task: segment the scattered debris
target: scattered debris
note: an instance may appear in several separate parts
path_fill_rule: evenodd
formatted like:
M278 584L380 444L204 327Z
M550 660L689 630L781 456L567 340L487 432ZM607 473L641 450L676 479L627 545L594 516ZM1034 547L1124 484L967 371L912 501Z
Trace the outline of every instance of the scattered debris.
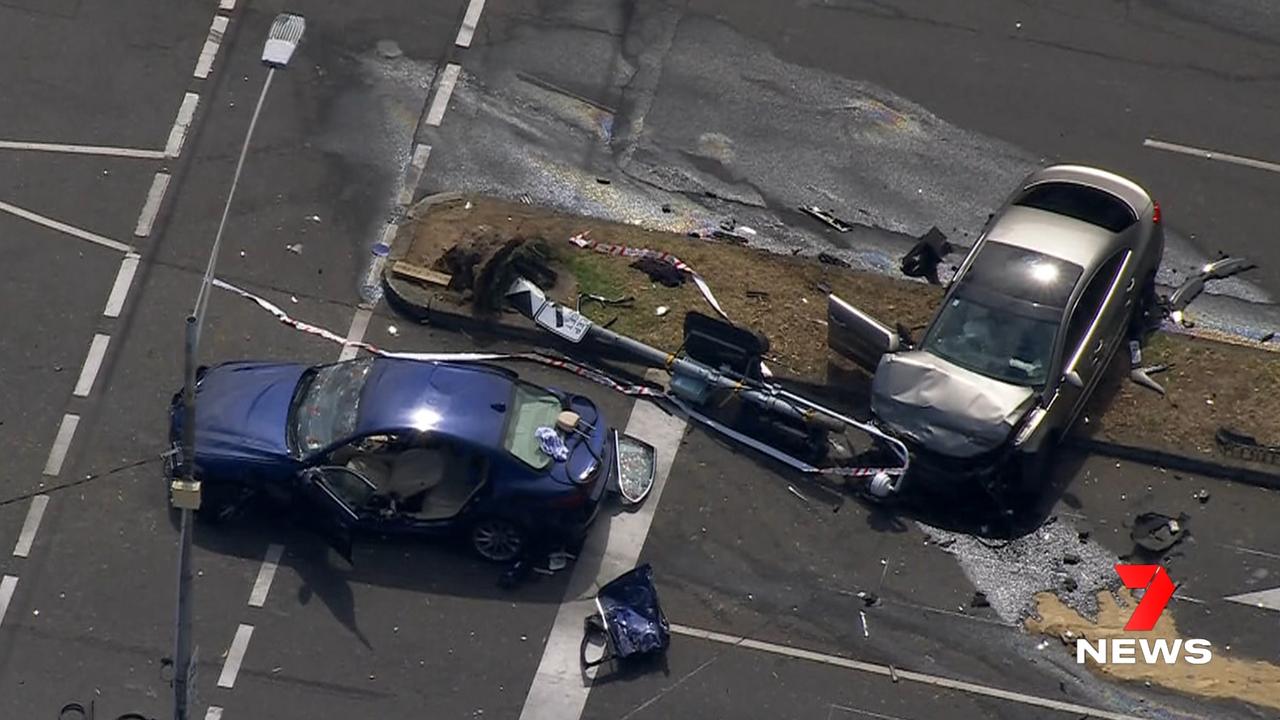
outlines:
M602 587L595 598L598 612L584 619L584 638L580 648L580 665L584 670L614 660L626 661L665 653L670 641L669 624L662 610L653 581L651 565L645 564L625 573ZM587 657L587 651L594 641L600 649L600 655L592 660Z
M810 500L796 489L794 486L788 485L787 488L789 492L798 498L802 501L807 505L811 504Z
M1166 371L1170 368L1171 364L1159 364L1145 367L1141 367L1142 358L1141 343L1135 339L1130 339L1129 344L1131 367L1129 377L1132 382L1146 388L1153 390L1162 396L1166 394L1165 389L1153 380L1150 375Z
M1159 553L1168 550L1184 538L1186 533L1185 523L1187 519L1186 515L1174 518L1159 513L1149 512L1136 516L1131 531L1131 539L1140 547L1151 552Z
M754 299L767 299L770 297L770 293L766 291L747 289L745 292L746 297Z
M396 326L390 325L387 329L388 334L394 336L398 334L398 330Z
M716 239L727 241L740 245L746 245L748 242L747 238L729 231L717 229L712 231L711 236Z
M1205 265L1197 275L1187 278L1170 296L1168 302L1171 317L1174 321L1189 327L1182 311L1204 290L1206 284L1209 280L1224 279L1245 271L1256 268L1258 266L1244 258L1236 257L1223 257Z
M290 299L292 303L296 304L298 301L297 297L291 294Z
M682 286L686 279L686 274L672 264L650 257L642 257L630 263L629 267L639 270L649 276L651 280L664 286L673 288Z
M970 602L970 607L977 608L983 608L990 607L990 603L985 593L981 591L975 591L974 595Z
M519 197L520 202L527 205L532 205L533 201L532 197L527 193L522 193Z
M320 216L316 215L311 215L305 219L314 223L322 222Z
M894 666L893 665L889 665L890 680L894 683L899 683L899 677Z
M740 226L736 228L736 232L741 235L754 236L758 234L758 233L755 229L748 226Z
M1081 557L1077 554L1072 553L1068 553L1063 555L1063 563L1067 565L1078 565L1081 561Z
M860 610L859 613L864 638L869 638L869 632L865 612Z
M611 180L606 178L598 177L597 176L596 180L598 184L605 185L611 185Z
M1076 591L1078 588L1078 582L1074 577L1067 576L1062 579L1062 588L1068 593Z
M575 309L581 311L583 300L597 302L605 306L616 305L629 307L634 304L635 299L632 295L618 298L608 298L595 294L579 293Z
M854 595L863 601L865 607L873 607L879 604L880 600L879 596L876 593L868 591L859 591Z
M845 268L850 268L851 266L848 262L836 256L826 252L821 252L817 257L820 263Z
M1215 434L1215 440L1225 454L1236 454L1243 459L1272 464L1280 464L1280 446L1270 445L1262 445L1255 437L1224 426L1219 428Z
M1259 338L1258 341L1261 344L1265 344L1269 342L1276 337L1276 333L1273 331L1269 331Z
M425 284L448 287L452 280L452 276L427 268L420 267L401 260L394 263L392 267L393 274L403 277L407 277Z
M659 317L665 316L669 312L669 308L666 306L658 306L655 311L655 315Z
M1082 543L1087 541L1092 533L1092 529L1090 525L1081 525L1077 526L1077 537Z
M849 232L853 229L853 225L835 216L832 211L825 211L816 206L800 206L799 209L803 212L820 221L841 233Z
M1201 505L1205 504L1209 501L1210 497L1210 493L1205 489L1201 489L1191 496L1200 502Z
M557 461L564 462L569 458L569 451L564 439L553 427L544 426L536 428L534 435L539 442L539 447L542 452Z
M303 248L303 243L294 243L286 246L286 250L292 253L301 255Z
M451 274L449 289L463 293L465 297L468 292L474 305L481 310L492 311L504 307L506 292L517 277L523 277L542 287L553 287L559 276L551 266L552 253L548 244L541 238L505 237L495 232L472 236L446 251L436 264L436 269Z
M937 285L941 284L937 268L942 259L955 250L942 232L935 226L918 239L917 243L903 256L900 265L902 272L909 277L924 277L932 284Z

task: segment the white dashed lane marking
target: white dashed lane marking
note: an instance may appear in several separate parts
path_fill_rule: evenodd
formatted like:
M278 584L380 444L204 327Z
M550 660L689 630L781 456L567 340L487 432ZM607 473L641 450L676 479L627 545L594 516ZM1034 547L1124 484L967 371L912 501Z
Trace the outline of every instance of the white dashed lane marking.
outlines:
M79 416L69 413L64 415L42 474L49 476L57 476L60 472L71 443L79 421Z
M187 92L184 96L168 138L165 149L165 156L169 158L177 158L180 154L199 102L199 94Z
M122 261L108 298L104 311L105 317L114 318L119 316L121 312L129 291L141 257L135 253L128 253Z
M92 341L78 380L72 394L77 397L87 397L90 393L102 364L110 339L109 335L101 334L95 334Z
M41 494L34 497L23 525L13 552L14 556L24 558L28 557L43 516L49 501L49 496Z
M2 624L8 608L10 604L18 582L18 577L10 575L5 575L0 580L0 624Z
M206 79L211 71L230 19L222 15L215 15L212 22L209 32L192 76L199 79Z
M138 218L134 233L135 237L146 237L150 235L171 178L170 174L163 172L157 172L154 177L145 201Z
M248 604L253 607L263 607L283 553L283 546L279 544L270 544L254 584Z
M245 624L240 624L233 639L217 683L217 687L228 688L233 687L242 663L253 632L253 626Z
M467 10L455 41L455 44L460 47L469 47L473 39L476 30L485 4L485 0L470 0Z
M425 121L428 126L439 126L442 122L450 99L460 73L461 67L453 63L449 63L441 74L441 78L426 117Z

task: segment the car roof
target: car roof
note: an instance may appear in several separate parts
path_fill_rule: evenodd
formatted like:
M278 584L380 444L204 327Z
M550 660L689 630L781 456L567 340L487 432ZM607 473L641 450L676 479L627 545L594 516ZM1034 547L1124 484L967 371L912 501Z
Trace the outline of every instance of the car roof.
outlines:
M356 432L361 434L429 431L439 437L487 447L500 447L507 415L506 409L511 400L516 374L493 366L436 362L397 358L378 357L373 363L361 395Z
M1044 210L1014 205L1006 208L988 232L987 240L1041 253L1079 266L1085 270L1084 276L1088 277L1091 271L1124 246L1122 235L1111 232L1105 228Z

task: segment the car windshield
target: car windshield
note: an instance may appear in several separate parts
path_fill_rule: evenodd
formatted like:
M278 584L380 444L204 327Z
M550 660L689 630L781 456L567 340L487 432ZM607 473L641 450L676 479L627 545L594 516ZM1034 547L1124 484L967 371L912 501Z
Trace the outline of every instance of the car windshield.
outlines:
M995 301L998 296L974 297L959 291L947 303L922 344L922 348L958 366L997 380L1024 386L1043 386L1046 382L1059 320L1045 310L1007 297L1003 302Z
M363 358L356 360L310 369L304 377L295 400L290 426L294 446L303 454L319 450L353 434L357 423L360 396L374 358Z
M560 398L546 390L522 383L515 383L504 440L504 448L525 464L539 470L545 469L551 464L552 458L541 450L536 431L539 427L555 427L557 418L562 409Z

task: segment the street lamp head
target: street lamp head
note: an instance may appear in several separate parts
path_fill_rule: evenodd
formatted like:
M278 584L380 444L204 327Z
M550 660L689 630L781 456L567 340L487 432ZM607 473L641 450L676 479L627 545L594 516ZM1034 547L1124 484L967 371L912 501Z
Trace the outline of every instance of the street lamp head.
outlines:
M302 16L288 13L280 13L275 19L270 29L268 39L263 50L262 61L273 68L282 68L286 67L298 46L304 33L305 27L305 20Z

